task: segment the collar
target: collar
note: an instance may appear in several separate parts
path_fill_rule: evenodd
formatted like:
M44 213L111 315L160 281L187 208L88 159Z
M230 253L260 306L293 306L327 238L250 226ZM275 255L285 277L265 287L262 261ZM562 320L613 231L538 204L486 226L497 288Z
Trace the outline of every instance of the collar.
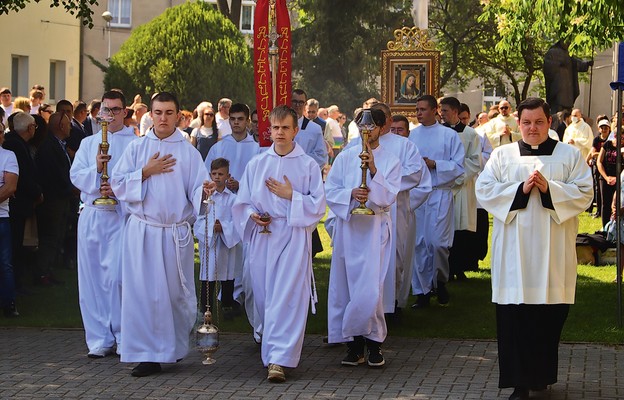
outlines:
M556 146L558 142L552 138L548 137L545 141L540 144L536 146L532 146L526 143L522 140L517 141L519 148L521 156L543 156L552 155Z
M293 142L295 146L291 152L283 156L276 153L275 150L275 146L273 143L271 146L266 152L270 155L282 158L292 158L302 156L300 155L305 154L302 149L297 143L293 141Z
M145 136L146 137L153 140L158 140L166 142L178 142L186 140L178 128L176 128L172 135L164 139L160 139L155 135L154 130L152 127Z
M459 133L461 133L465 130L466 126L460 121L458 121L457 124L453 125L446 123L443 124L443 125L452 129Z

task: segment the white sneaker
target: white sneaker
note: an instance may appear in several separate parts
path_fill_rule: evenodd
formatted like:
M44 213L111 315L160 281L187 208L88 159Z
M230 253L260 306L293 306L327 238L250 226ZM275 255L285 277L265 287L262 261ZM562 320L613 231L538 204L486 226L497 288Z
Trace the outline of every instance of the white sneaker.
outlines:
M105 357L111 355L115 353L113 348L109 347L104 347L106 348L97 348L92 350L88 353L87 357L96 359Z

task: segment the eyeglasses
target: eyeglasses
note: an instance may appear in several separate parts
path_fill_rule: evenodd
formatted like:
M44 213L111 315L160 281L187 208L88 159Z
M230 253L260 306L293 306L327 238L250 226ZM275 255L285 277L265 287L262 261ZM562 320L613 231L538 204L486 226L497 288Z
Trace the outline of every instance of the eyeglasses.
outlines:
M509 107L507 106L501 106L503 107L499 107L499 109L504 110L505 109L509 109Z
M47 113L51 114L54 113L50 110L46 109L45 110L41 110L41 113Z
M121 111L125 109L124 108L118 107L113 107L108 109L114 114L112 115L116 115L120 114Z
M301 100L292 100L292 104L295 105L296 105L300 106L305 104L305 101Z

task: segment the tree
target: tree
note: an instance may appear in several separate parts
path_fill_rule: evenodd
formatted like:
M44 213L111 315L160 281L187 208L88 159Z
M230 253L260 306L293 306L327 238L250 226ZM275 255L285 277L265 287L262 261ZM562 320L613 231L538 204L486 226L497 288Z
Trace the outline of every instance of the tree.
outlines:
M407 24L413 25L410 13L411 1L399 0L298 0L291 2L299 12L299 27L293 31L293 87L298 87L307 91L310 97L318 99L323 105L336 104L348 112L360 107L363 101L373 96L379 98L379 89L380 53L392 37L392 31Z
M241 10L241 0L231 0L232 5L230 9L230 7L227 0L217 0L217 7L219 11L231 21L234 25L238 27L239 25Z
M66 11L82 20L83 25L87 25L91 29L93 26L92 18L93 12L90 7L98 4L98 0L49 0L50 8L58 7L62 4ZM42 0L4 0L0 2L0 14L7 14L11 11L17 12L25 8L28 3L34 2L38 3Z
M119 88L130 94L138 93L148 96L157 91L170 91L177 94L182 106L192 109L202 100L210 99L214 102L223 96L252 105L254 101L253 72L250 51L242 35L230 21L205 2L189 2L170 8L164 13L147 24L139 26L111 59L104 81L106 89Z

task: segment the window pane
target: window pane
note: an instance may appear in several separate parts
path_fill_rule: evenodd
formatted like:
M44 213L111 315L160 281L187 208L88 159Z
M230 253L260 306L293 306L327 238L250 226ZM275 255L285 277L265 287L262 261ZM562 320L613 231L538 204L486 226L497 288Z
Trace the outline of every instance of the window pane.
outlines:
M251 31L252 29L252 6L242 6L241 15L241 30L244 31Z

